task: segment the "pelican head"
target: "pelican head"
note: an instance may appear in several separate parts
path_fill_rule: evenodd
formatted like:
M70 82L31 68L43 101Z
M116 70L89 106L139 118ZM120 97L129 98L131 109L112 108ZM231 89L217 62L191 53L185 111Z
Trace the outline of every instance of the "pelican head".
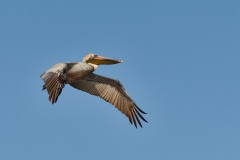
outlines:
M95 70L98 66L99 65L104 64L106 65L108 65L120 63L124 62L121 60L119 60L108 58L101 56L91 53L87 55L83 58L83 62L87 63L94 66Z

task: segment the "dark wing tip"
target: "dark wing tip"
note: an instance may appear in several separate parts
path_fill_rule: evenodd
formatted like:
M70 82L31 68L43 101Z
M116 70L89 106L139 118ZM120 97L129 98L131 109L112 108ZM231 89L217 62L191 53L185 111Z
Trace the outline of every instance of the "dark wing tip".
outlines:
M138 110L139 111L143 114L148 114L142 110L135 104L135 106Z
M129 119L130 123L134 125L137 130L138 126L138 125L142 128L143 128L142 124L140 120L142 120L147 123L148 123L141 114L139 110L138 112L138 109L134 107L135 108L133 108L130 110L129 111L130 114L127 116Z
M44 84L42 87L42 91L46 89L46 86Z
M45 73L44 71L44 73L40 75L40 78L42 78Z

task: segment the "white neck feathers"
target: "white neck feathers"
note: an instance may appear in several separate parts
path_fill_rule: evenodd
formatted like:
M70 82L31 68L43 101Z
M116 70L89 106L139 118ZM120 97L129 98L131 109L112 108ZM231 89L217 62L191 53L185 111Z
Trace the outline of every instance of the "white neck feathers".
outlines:
M93 69L96 70L97 69L99 65L94 64L90 63L87 63L95 68Z

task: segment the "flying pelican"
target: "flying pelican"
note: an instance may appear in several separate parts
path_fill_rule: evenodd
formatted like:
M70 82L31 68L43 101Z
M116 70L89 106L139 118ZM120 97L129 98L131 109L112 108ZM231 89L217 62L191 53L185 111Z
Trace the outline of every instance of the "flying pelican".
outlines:
M41 77L44 81L43 90L46 89L49 95L49 100L52 104L56 103L58 98L61 93L63 88L64 88L65 84L68 84L75 88L91 94L99 97L110 103L116 107L120 111L127 116L131 124L135 123L134 124L137 129L137 123L142 127L141 120L140 122L139 116L143 121L147 122L141 114L147 114L139 108L136 104L128 95L125 90L120 81L101 76L93 73L97 69L99 65L103 64L108 65L120 63L123 61L121 60L112 59L90 53L84 57L82 62L59 63L55 65L42 74Z

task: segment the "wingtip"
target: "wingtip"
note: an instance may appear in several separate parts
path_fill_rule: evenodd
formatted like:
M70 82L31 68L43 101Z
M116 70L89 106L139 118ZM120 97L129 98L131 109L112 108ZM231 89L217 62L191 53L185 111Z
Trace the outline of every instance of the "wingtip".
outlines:
M135 125L136 130L137 129L137 125Z
M44 84L42 87L42 91L46 89L46 86Z
M43 76L47 73L45 72L39 76L41 77L39 78L43 78Z
M143 114L148 114L142 110L135 104L135 105L138 110L139 111Z

